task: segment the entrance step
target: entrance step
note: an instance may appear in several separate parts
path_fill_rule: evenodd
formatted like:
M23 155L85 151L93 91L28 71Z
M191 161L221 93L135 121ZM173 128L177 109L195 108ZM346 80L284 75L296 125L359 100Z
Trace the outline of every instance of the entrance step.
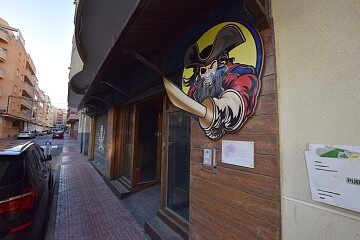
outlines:
M183 238L173 230L164 222L163 222L160 218L156 217L146 221L145 224L144 229L145 227L145 232L150 236L152 240L184 240L184 238Z
M130 191L117 180L111 180L110 183L110 187L112 187L116 195L121 199L122 199L130 195Z

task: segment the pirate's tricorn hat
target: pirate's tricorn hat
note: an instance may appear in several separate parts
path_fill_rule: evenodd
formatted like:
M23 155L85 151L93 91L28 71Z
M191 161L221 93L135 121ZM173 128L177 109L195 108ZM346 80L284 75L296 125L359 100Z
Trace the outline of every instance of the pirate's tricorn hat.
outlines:
M210 63L222 53L225 51L229 52L234 48L244 42L245 42L245 38L239 27L233 24L230 24L223 27L217 34L215 38L213 43L206 47L199 53L199 47L197 44L193 44L187 51L185 55L184 60L185 68L195 67L202 65L206 65Z

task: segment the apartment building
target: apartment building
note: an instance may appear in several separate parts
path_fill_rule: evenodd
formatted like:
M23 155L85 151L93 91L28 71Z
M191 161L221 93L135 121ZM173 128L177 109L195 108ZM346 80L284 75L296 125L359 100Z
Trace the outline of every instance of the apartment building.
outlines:
M46 121L46 109L52 108L45 108L45 105L51 106L51 102L45 99L51 100L39 87L36 75L36 68L30 56L26 51L25 46L25 41L19 29L11 27L6 20L0 18L0 138L4 138L13 137L17 135L19 131L26 130L35 130L40 131L49 127Z
M55 115L55 125L58 126L65 126L66 124L67 117L67 113L66 109L58 108L56 108L56 111L54 115Z
M49 129L53 126L55 125L55 119L53 114L51 113L55 112L55 108L51 103L50 97L47 95L45 95L45 102L44 106L45 116L45 124L47 127L47 129Z

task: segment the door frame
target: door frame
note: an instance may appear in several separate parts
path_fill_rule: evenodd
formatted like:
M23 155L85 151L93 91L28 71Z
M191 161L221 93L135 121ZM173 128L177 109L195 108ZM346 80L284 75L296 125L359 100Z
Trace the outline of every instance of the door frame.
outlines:
M167 152L166 154L167 146L167 114L172 112L183 111L171 103L170 99L166 96L164 96L163 105L163 116L162 133L163 131L162 140L162 149L161 153L162 155L161 159L162 163L161 176L162 174L161 191L161 201L160 208L158 212L159 217L163 220L172 228L176 230L184 239L188 239L189 233L189 222L181 218L176 214L172 211L166 207L167 182Z
M162 147L162 133L163 125L162 127L163 119L163 94L161 95L153 96L143 101L137 102L133 104L126 106L121 106L117 108L115 117L116 121L115 133L115 144L114 155L115 157L113 174L114 178L119 180L131 193L134 193L145 189L151 186L161 183L161 159L162 155L161 151ZM139 113L139 106L146 105L152 106L152 104L158 108L159 108L158 121L157 146L156 179L153 181L141 183L137 183L135 177L136 179L137 158L136 156L138 147ZM123 169L122 168L123 161L126 161L125 156L124 148L125 140L125 136L126 131L133 131L132 148L131 170L132 174L130 181L126 178L122 176ZM125 122L126 110L130 108L133 113L133 117L132 121L134 122L131 129L126 129Z

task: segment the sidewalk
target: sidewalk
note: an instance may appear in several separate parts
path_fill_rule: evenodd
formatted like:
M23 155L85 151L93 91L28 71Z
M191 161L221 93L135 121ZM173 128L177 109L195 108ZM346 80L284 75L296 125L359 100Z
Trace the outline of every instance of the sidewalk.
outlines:
M143 229L131 215L117 196L113 193L105 182L85 156L80 153L77 141L66 135L64 142L62 158L59 181L59 190L57 198L57 203L56 220L53 240L63 240L72 239L83 240L92 239L96 240L111 239L128 240L126 239L139 240L148 240L150 239Z

